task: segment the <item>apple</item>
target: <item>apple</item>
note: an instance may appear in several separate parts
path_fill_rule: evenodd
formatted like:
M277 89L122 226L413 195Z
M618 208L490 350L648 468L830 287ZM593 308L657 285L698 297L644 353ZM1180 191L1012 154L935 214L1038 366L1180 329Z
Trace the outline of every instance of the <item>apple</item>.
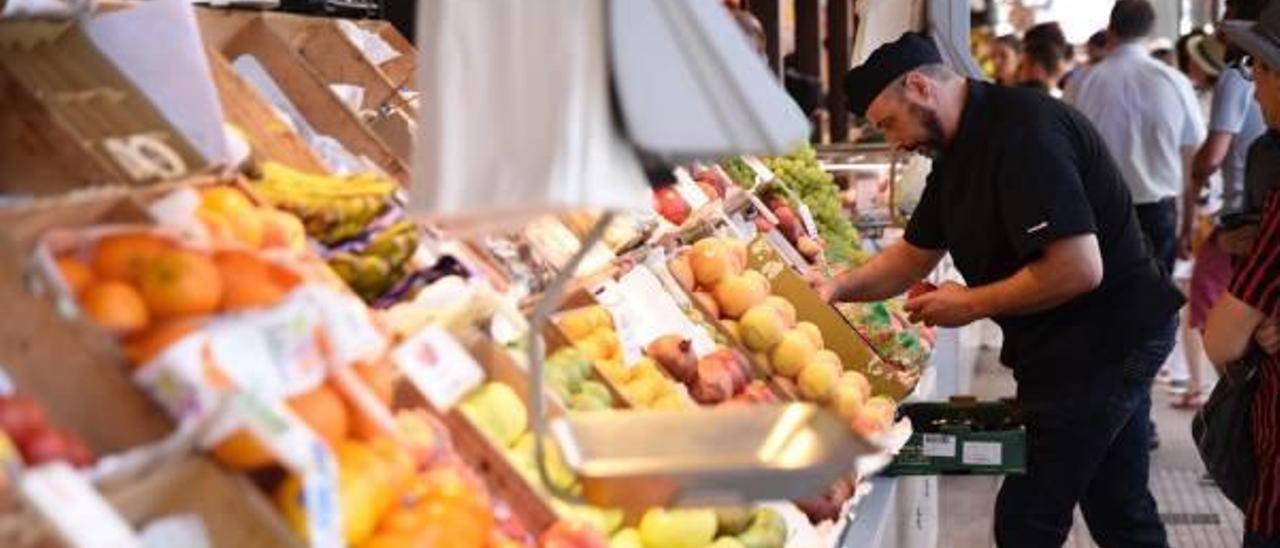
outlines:
M669 186L654 190L654 196L655 202L654 209L667 220L674 224L679 225L684 223L688 218L691 212L690 207L673 187Z
M645 355L664 367L674 378L683 383L689 383L696 380L698 361L692 350L692 342L688 339L675 335L664 335L651 342L645 349Z
M801 223L799 219L791 208L785 206L780 208L775 209L774 213L778 220L778 229L789 242L796 242L804 233Z
M0 397L0 429L18 444L25 439L34 435L48 428L47 418L42 407L34 400L26 396L16 395L12 396Z
M785 376L794 378L812 361L817 349L807 334L797 330L792 330L784 333L781 339L771 352L771 360L774 370Z
M817 402L826 402L841 373L839 366L824 360L814 360L804 367L800 373L797 381L801 396L807 400Z
M864 401L870 398L872 390L870 383L866 377L861 372L849 370L845 371L841 374L841 381L851 383L858 387L862 400Z
M745 275L730 275L725 277L715 286L714 295L716 301L723 316L734 319L738 319L751 308L763 302L769 297L767 289L763 287L754 279Z
M770 295L763 300L763 304L774 308L782 319L784 324L788 329L796 326L797 311L794 306L786 299L775 295ZM821 348L821 337L819 332L819 336L815 340L815 344Z
M639 530L645 548L704 548L713 541L717 528L717 521L715 511L710 509L670 509L654 508L646 512L640 521Z
M719 191L713 184L700 181L696 184L706 197L709 200L715 200L722 197Z
M539 540L539 548L608 548L610 542L600 531L580 523L560 520L542 534Z
M757 230L762 233L766 233L774 229L774 226L769 220L762 216L756 216L753 221Z
M724 277L734 273L735 266L734 251L718 238L705 238L695 243L689 254L691 267L698 284L704 288L712 288Z
M781 341L786 328L784 320L773 307L759 305L748 310L739 321L739 328L741 332L742 343L753 352L768 352Z
M830 401L831 406L838 416L847 421L851 421L861 408L864 400L861 388L855 383L842 376L836 383L832 390Z

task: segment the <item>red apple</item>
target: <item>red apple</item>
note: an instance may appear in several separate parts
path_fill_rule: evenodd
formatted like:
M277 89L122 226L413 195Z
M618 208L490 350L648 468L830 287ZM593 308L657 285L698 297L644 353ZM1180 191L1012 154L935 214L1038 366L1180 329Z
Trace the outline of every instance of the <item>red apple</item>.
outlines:
M666 219L674 224L678 225L682 224L689 217L691 210L689 206L674 188L668 186L654 191L655 205L655 210Z
M25 440L48 427L46 416L41 406L34 400L25 396L16 395L0 398L0 427L11 439L20 444Z

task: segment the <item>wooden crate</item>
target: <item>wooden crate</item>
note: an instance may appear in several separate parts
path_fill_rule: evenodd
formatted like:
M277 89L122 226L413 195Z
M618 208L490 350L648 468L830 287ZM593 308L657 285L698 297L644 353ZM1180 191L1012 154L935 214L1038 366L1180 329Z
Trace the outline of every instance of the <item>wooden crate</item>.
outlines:
M240 12L198 7L197 15L206 45L215 48L231 63L243 56L249 56L257 60L270 75L276 85L314 130L337 140L353 154L367 158L394 179L408 185L409 179L407 165L329 89L328 83L261 14L254 12Z

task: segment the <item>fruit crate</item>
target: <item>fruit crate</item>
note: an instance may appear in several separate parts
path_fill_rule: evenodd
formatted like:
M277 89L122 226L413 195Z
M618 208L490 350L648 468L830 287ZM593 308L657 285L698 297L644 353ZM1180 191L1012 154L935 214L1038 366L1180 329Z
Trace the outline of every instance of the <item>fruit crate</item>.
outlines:
M898 413L911 419L914 429L912 436L886 470L887 475L1013 475L1026 473L1027 459L1027 444L1026 433L1018 410L1011 401L979 402L969 397L958 397L946 402L925 402L904 405Z

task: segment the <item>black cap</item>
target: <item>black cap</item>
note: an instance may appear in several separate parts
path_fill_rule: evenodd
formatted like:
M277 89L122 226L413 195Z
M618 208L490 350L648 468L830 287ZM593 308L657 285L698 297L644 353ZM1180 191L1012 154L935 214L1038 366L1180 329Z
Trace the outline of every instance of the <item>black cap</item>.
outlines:
M921 66L942 63L942 58L936 46L930 37L925 34L916 32L907 32L894 42L883 44L873 52L863 64L850 70L845 77L844 82L849 110L860 117L864 117L871 102L891 83L901 75Z

